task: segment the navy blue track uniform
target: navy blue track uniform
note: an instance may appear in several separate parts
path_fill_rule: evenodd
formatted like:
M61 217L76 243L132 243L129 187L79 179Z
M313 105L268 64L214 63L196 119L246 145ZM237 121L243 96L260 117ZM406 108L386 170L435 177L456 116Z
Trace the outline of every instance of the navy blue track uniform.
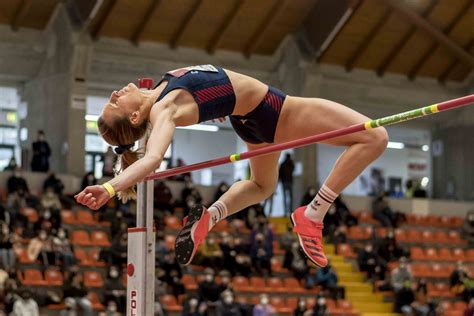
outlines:
M159 97L157 101L161 100L169 92L176 89L183 89L189 92L193 97L198 105L199 111L199 123L205 121L228 116L233 127L237 134L245 141L252 144L269 143L273 143L278 120L286 95L279 90L270 86L267 93L257 107L250 112L242 116L236 115L232 115L236 101L234 90L228 76L222 68L209 65L202 65L183 68L168 72L158 84L165 80L167 84Z

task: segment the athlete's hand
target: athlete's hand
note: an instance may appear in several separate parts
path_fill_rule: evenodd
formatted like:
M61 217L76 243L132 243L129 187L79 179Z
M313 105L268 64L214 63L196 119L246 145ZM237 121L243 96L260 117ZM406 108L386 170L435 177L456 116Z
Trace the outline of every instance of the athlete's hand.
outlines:
M84 205L93 210L96 210L103 206L110 198L108 191L101 185L90 186L86 187L83 191L75 195L76 202Z

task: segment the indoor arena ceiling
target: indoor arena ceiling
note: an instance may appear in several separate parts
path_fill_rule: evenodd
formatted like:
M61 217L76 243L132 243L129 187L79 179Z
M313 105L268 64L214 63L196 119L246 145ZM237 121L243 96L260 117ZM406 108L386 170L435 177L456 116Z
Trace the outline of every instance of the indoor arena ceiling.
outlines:
M254 54L271 55L276 51L287 34L296 33L303 48L320 63L343 65L347 71L357 68L373 70L379 75L387 73L405 74L412 79L418 77L433 77L443 82L447 80L463 81L474 68L474 0L102 0L1 0L0 5L0 24L10 24L14 31L22 27L44 29L58 2L66 3L72 18L79 25L86 25L92 37L96 39L106 37L127 39L136 44L143 42L156 42L165 43L172 47L195 47L212 53L216 50L228 50L241 52L247 56ZM97 10L91 21L87 21L96 5Z

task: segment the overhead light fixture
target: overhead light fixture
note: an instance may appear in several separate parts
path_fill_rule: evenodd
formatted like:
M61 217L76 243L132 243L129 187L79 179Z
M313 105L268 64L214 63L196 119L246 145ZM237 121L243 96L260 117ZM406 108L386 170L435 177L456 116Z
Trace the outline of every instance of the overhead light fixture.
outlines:
M426 152L429 151L429 145L423 145L422 148L422 150Z
M99 117L99 115L96 115L89 114L85 115L85 120L88 121L97 121Z
M423 187L427 187L427 186L429 182L429 178L427 177L423 177L421 181L421 186Z
M396 149L403 149L405 148L405 144L400 142L388 142L387 147L387 148Z
M179 129L187 130L206 131L211 132L215 132L219 131L219 127L214 125L202 125L196 124L194 125L187 126L181 127L176 127Z

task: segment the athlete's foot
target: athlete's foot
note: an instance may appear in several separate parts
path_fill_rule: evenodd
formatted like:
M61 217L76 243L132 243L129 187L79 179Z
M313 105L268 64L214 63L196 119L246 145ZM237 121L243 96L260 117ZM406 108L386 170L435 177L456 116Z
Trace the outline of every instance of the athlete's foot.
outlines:
M178 234L175 243L175 252L177 260L180 264L188 265L193 260L198 248L204 240L209 230L209 219L210 215L206 208L200 205L198 205L190 210L189 215L183 219L184 226Z
M294 227L293 231L297 234L300 245L309 259L316 265L320 267L325 267L328 262L323 250L322 239L322 234L323 224L314 222L304 215L306 206L302 207L298 208L292 213L291 218Z

